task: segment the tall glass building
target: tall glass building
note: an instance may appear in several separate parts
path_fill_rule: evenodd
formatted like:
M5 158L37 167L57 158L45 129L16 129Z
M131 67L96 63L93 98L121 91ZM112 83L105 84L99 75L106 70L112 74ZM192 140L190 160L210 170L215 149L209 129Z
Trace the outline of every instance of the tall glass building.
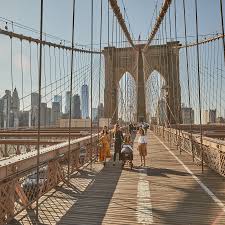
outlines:
M83 86L82 84L81 93L81 107L82 105L81 109L82 107L81 113L82 111L82 118L84 119L89 118L89 93L88 86L89 85L85 84Z
M81 117L80 101L80 96L77 94L73 96L72 101L72 118L76 119L80 119Z
M70 108L70 95L71 97L70 91L66 91L66 96L65 109L65 113L68 114L69 114Z
M60 95L54 95L54 102L59 102L60 104L60 113L62 113L62 96Z

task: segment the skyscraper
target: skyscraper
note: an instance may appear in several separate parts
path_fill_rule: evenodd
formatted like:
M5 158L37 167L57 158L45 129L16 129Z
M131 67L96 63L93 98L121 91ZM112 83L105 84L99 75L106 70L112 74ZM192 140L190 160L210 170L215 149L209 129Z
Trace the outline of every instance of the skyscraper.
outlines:
M214 109L208 109L210 110L205 110L204 113L203 118L204 116L204 122L205 124L212 123L216 123L216 109L212 110Z
M33 126L37 126L38 124L38 110L39 98L39 94L34 92L32 93L31 94L31 116L30 120L31 124L29 125Z
M51 119L52 109L51 108L47 108L46 111L46 125L48 128L51 124Z
M54 95L54 102L59 102L60 104L60 113L62 113L62 96L60 95Z
M0 128L4 127L4 123L3 114L3 109L4 105L3 104L3 100L4 99L0 98Z
M182 116L183 124L194 124L194 110L191 108L182 106L184 107L181 108Z
M40 125L42 126L46 126L46 119L47 107L47 103L41 103L40 112Z
M22 127L28 127L29 125L30 111L20 111L19 116L19 126Z
M83 86L82 84L81 93L81 99L82 111L81 109L82 113L82 118L84 119L89 118L89 95L88 86L89 85L85 84Z
M209 122L212 123L216 123L216 109L212 110L214 109L210 109L209 112Z
M103 103L100 103L98 107L98 114L99 118L103 118L104 116L104 108Z
M96 122L97 120L98 122L98 108L92 108L92 121Z
M11 91L7 90L5 90L5 94L2 99L3 101L3 126L4 128L8 128L9 127L10 119L11 102Z
M56 124L60 117L60 103L58 102L52 102L52 110L51 119L51 123L52 125L56 125Z
M18 94L17 89L15 88L12 95L12 109L13 111L17 111L17 113L20 109L20 102Z
M73 96L72 103L72 118L76 119L80 119L81 117L80 101L80 96L77 94Z
M17 89L15 88L12 95L12 106L11 104L12 117L11 126L16 128L17 127L19 126L19 116L20 106L20 102L18 94Z
M39 99L39 94L34 92L32 93L31 94L31 108L34 107L38 107Z
M65 110L65 114L69 114L70 106L70 93L72 92L68 91L66 93L66 97Z
M205 110L203 116L203 122L204 124L208 124L209 122L209 111L207 110Z

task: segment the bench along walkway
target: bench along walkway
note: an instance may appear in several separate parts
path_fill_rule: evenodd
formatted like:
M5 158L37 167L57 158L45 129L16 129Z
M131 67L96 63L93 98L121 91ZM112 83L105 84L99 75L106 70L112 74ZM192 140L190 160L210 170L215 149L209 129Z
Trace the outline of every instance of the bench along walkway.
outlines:
M47 194L41 199L40 210L40 224L80 225L115 224L152 224L183 225L225 224L225 179L206 167L203 175L201 172L201 167L192 162L192 157L185 153L180 154L177 150L173 148L169 149L162 141L151 132L148 132L148 147L147 166L144 168L140 167L140 162L135 142L134 151L134 168L132 171L126 166L122 171L119 163L113 166L111 160L104 168L98 163L94 164L92 170L89 168L84 169L73 175L71 182L71 187L64 185L57 187ZM30 210L20 214L12 224L34 224L34 211Z

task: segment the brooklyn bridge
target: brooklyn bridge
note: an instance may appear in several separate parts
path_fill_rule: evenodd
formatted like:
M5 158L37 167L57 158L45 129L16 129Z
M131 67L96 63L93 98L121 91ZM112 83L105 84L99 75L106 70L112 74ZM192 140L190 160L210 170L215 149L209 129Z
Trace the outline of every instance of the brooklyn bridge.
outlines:
M68 225L129 224L208 225L225 224L225 67L224 0L156 0L152 1L104 0L69 1L55 0L17 1L9 0L1 2L0 15L0 184L0 225L63 224ZM127 159L120 151L126 149L128 138L132 157ZM143 165L141 147L143 143L146 148L146 154ZM118 149L117 132L121 132L121 142ZM108 154L104 146L103 137L107 137Z

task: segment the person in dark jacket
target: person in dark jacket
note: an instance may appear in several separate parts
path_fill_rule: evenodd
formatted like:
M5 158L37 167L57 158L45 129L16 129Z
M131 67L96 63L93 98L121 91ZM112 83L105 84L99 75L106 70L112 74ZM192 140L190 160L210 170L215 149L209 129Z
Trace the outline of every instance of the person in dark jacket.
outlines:
M121 150L123 141L124 137L123 139L123 134L118 124L116 124L114 130L114 137L115 141L114 146L114 159L113 157L114 162L113 165L115 165L116 158L116 154L119 153L119 160L121 160Z
M136 135L135 132L135 128L133 124L131 122L129 125L129 132L131 139L131 140L133 143Z

